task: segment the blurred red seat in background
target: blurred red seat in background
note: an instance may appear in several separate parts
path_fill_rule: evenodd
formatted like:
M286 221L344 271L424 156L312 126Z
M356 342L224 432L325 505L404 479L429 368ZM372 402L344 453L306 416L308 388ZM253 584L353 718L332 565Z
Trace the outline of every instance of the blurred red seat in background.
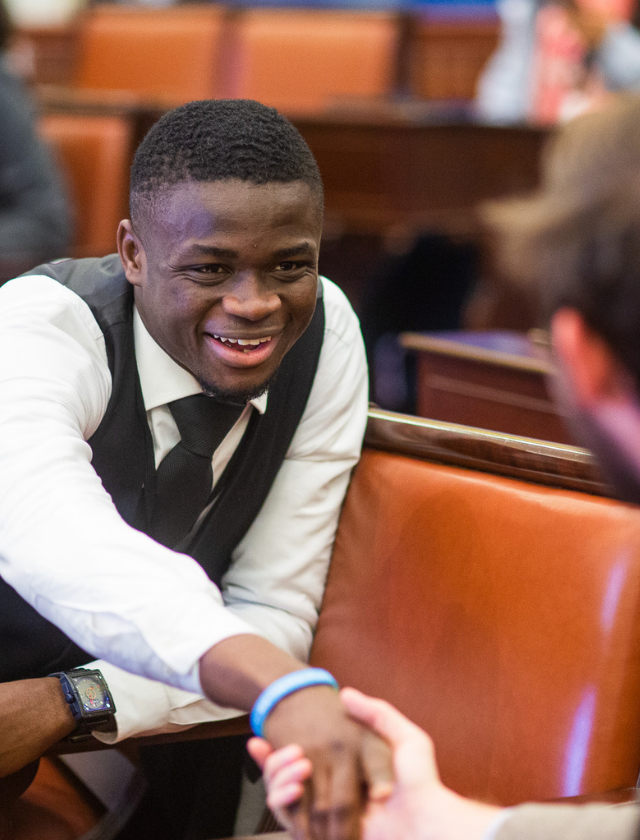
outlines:
M128 197L128 170L131 154L132 132L130 121L122 116L83 115L70 113L59 113L42 116L39 123L41 134L51 145L65 175L75 215L74 257L101 256L116 250L116 232L119 221L127 215Z

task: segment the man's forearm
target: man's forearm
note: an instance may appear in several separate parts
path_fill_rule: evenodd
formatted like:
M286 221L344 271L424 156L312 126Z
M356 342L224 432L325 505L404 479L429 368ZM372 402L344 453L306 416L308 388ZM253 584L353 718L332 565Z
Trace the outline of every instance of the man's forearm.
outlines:
M249 711L262 691L272 682L285 674L304 668L305 664L258 635L242 634L230 637L218 643L207 651L200 661L199 675L203 691L212 701L221 705Z
M52 745L75 729L76 723L65 700L58 678L41 678L0 684L0 777L9 775L39 757Z

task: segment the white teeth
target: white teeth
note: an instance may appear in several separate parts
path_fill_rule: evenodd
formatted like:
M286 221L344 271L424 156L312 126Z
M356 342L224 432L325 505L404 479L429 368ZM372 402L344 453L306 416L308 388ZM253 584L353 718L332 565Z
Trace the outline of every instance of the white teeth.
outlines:
M214 338L224 343L237 344L241 346L245 346L249 345L254 346L270 341L272 337L270 336L262 338L252 339L235 339L213 334Z

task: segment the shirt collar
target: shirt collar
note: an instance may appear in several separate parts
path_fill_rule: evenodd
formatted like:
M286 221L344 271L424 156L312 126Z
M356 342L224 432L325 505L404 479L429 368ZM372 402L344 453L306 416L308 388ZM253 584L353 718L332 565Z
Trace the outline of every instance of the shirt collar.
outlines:
M148 411L178 399L195 394L201 393L202 389L193 375L177 364L153 339L144 325L136 307L134 307L134 346L145 410ZM249 402L262 414L266 411L268 392Z

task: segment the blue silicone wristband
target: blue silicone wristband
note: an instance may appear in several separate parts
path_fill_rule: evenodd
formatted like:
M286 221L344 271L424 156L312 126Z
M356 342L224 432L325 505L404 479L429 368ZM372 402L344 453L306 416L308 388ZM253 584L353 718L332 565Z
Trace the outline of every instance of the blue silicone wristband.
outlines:
M337 681L328 671L320 668L307 668L289 673L271 683L259 696L254 705L250 717L250 723L254 734L263 738L263 730L266 719L275 706L285 697L301 689L317 685L328 685L337 689L339 688Z

